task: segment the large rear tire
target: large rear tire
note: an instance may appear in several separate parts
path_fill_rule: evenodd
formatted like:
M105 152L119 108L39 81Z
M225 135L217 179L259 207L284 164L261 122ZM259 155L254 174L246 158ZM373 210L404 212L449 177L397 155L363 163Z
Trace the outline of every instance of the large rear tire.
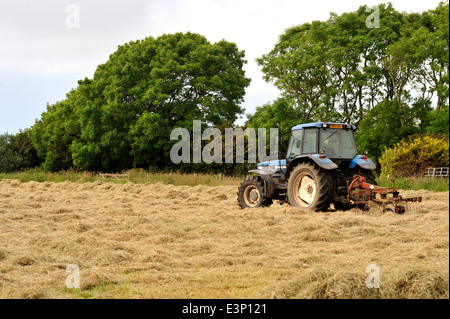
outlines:
M313 164L307 163L303 163L294 168L289 177L288 184L288 196L289 202L293 207L297 207L303 210L326 211L332 202L334 197L334 185L331 175L325 170Z
M239 205L242 209L247 208L253 208L270 206L273 202L272 199L268 198L264 196L264 183L261 179L256 176L252 176L246 178L241 184L237 192Z

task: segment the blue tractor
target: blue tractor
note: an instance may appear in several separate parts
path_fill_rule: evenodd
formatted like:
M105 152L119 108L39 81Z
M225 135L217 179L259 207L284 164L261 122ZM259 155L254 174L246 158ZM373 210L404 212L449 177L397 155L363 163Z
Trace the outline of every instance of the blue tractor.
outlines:
M247 177L241 184L237 192L239 205L243 208L262 207L271 205L274 200L278 200L282 203L287 202L292 206L305 210L325 211L333 204L336 209L344 210L356 207L364 209L370 201L376 200L377 190L385 200L387 193L393 194L393 198L398 198L398 193L394 188L382 189L377 186L373 172L376 167L373 161L365 155L359 155L357 149L354 136L355 126L343 123L332 123L321 122L298 125L292 128L287 152L286 159L265 162L257 164L257 170L249 171L257 175ZM397 213L401 213L403 209L397 207L397 201L393 200L393 208Z

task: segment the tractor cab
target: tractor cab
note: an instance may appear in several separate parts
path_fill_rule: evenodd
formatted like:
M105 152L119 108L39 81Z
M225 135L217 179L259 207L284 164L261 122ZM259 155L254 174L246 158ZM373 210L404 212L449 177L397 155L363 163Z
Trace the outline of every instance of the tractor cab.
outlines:
M313 124L299 125L292 128L291 137L288 148L287 155L287 159L293 159L301 155L318 154L326 155L328 158L336 160L353 159L357 154L356 144L353 133L355 127L350 125L342 124L315 123Z
M287 178L293 167L308 159L323 168L328 170L339 169L344 171L358 167L367 170L372 170L376 168L375 164L365 155L358 155L354 134L355 126L342 123L332 123L320 122L294 126L291 130L291 135L288 146L285 159L279 160L274 160L257 164L258 171L250 171L262 174L271 174L278 173L285 174Z
M354 135L355 126L342 123L332 123L320 122L316 123L298 125L292 128L290 141L289 142L286 158L288 165L297 159L306 156L312 157L315 162L319 165L329 169L338 168L342 169L353 168L357 165L363 165L365 169L375 169L375 164L365 156L359 155L356 146Z

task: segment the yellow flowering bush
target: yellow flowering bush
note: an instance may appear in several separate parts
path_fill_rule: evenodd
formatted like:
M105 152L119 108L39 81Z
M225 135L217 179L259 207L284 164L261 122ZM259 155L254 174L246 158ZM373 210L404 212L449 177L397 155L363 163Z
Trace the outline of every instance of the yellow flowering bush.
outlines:
M408 142L404 140L398 143L392 149L385 149L379 161L381 165L381 177L398 177L423 176L428 167L444 167L449 166L449 139L444 137L421 136L423 137L417 137Z

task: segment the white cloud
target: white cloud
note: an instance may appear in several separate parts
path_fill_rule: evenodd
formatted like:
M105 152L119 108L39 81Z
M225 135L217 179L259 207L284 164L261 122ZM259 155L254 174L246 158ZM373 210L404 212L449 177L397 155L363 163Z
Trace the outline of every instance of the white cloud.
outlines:
M209 41L214 42L225 39L236 43L241 50L245 50L248 63L245 67L248 77L252 77L252 83L247 92L245 106L248 112L253 112L256 107L272 100L278 95L278 90L262 80L263 74L254 60L272 49L278 38L286 28L315 20L326 20L331 12L341 13L355 10L361 5L374 6L382 1L376 0L364 0L360 1L346 0L337 1L327 0L304 1L292 0L157 0L150 1L140 0L9 0L0 2L0 82L8 82L7 75L14 74L19 77L38 79L58 78L65 79L65 83L76 83L78 79L92 76L98 64L104 63L120 44L150 36L156 37L164 33L185 32L190 31L205 35ZM3 109L17 103L21 105L17 112L23 112L23 108L44 111L46 101L53 102L62 97L60 92L52 94L52 88L48 88L44 97L29 100L21 104L17 100L17 96L2 90L2 100L0 100L0 122L5 120ZM423 1L390 0L398 11L419 12L437 7L439 0ZM66 21L68 14L66 10L68 4L76 4L80 10L80 29L67 29ZM33 123L24 123L18 128L29 127ZM11 122L16 122L9 111ZM30 81L26 81L27 85L32 85Z

